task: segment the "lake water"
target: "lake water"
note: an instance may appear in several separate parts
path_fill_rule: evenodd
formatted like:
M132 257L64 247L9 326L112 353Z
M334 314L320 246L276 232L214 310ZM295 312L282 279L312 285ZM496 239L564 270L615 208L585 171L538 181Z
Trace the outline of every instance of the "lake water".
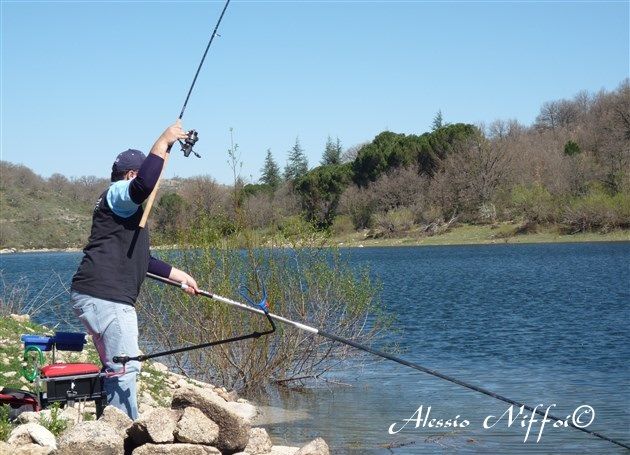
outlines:
M630 243L602 243L345 249L352 264L369 266L382 283L382 300L397 316L396 329L388 341L400 343L403 358L530 405L554 406L549 413L563 418L582 406L591 406L596 416L588 428L630 445ZM279 392L256 400L291 411L274 415L276 423L266 425L277 444L301 442L322 435L336 454L505 453L629 453L622 448L571 428L554 428L552 421L545 426L539 443L540 422L535 422L525 443L528 420L518 418L510 428L506 417L491 429L483 429L483 421L488 415L501 416L510 405L390 361L372 362L335 375L334 380L348 385L323 384L318 388L295 392ZM32 293L54 287L53 282L68 282L80 259L78 252L0 255L0 265L5 283L12 283L24 275ZM429 428L412 420L398 434L388 435L388 429L394 422L396 431L422 407L423 419L431 406L429 418L467 420L466 428ZM38 320L48 324L72 317L64 310ZM304 411L295 419L294 410Z

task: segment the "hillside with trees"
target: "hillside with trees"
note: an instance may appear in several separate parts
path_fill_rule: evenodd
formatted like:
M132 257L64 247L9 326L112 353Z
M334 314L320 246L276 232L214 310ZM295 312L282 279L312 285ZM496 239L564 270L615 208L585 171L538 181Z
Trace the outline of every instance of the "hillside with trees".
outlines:
M283 167L268 148L259 181L246 184L238 174L237 144L233 144L230 157L234 165L234 185L221 185L208 175L164 182L151 218L155 241L165 243L194 242L191 231L221 237L252 230L268 237L306 228L338 235L357 231L368 237L425 236L442 233L458 224L489 225L508 223L515 228L507 236L551 227L562 233L605 232L630 228L630 81L624 80L615 91L580 92L572 98L545 102L533 125L525 126L514 120L498 120L486 125L446 123L441 112L436 114L431 131L410 135L385 130L368 142L344 150L340 138L327 138L320 163L311 169L298 137L286 153L287 161ZM89 176L71 180L56 174L45 180L23 167L2 161L0 191L1 247L56 247L81 246L87 236L91 206L108 181Z
M99 192L107 186L107 180L94 177L83 177L71 180L60 174L53 174L48 180L40 177L24 166L0 161L0 248L66 248L78 246L86 241L89 233L91 213L91 209Z

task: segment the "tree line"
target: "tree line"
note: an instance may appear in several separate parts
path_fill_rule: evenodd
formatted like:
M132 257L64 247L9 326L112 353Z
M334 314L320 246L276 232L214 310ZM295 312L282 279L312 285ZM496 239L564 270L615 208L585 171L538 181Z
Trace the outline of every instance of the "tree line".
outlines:
M417 135L383 131L369 142L343 150L340 139L328 137L319 164L311 168L298 138L288 153L283 170L268 148L258 182L224 187L209 179L203 182L198 178L189 181L205 187L192 194L190 188L163 196L158 207L161 212L156 228L171 235L195 223L196 219L209 217L223 234L246 227L274 232L283 230L292 223L304 221L319 229L331 229L336 233L367 229L370 235L398 235L412 230L433 233L456 222L478 224L517 223L522 231L533 230L542 225L557 225L563 232L604 231L630 228L630 81L624 80L614 91L580 92L572 98L544 102L534 123L528 127L515 120L497 120L488 124L445 123L441 111L436 114L430 131ZM202 207L192 207L204 193Z
M430 131L419 134L404 134L385 130L366 143L344 148L339 138L327 138L319 163L311 168L298 138L287 152L285 165L281 166L268 148L258 182L245 182L240 175L238 144L233 143L228 155L234 172L233 185L221 185L209 175L164 181L152 219L153 228L160 242L175 243L196 230L213 233L218 237L249 229L271 234L287 232L299 225L340 233L362 230L373 236L392 236L412 231L430 234L446 228L456 222L478 224L517 223L524 232L542 225L556 225L566 233L630 228L630 82L626 78L615 90L592 93L583 91L570 98L543 103L534 124L527 126L515 120L497 120L488 124L446 123L441 112L436 114ZM91 177L69 179L57 173L45 180L25 167L2 162L0 192L2 226L1 245L8 246L24 230L14 223L23 218L31 223L58 216L54 201L77 215L89 216L89 208L108 180Z

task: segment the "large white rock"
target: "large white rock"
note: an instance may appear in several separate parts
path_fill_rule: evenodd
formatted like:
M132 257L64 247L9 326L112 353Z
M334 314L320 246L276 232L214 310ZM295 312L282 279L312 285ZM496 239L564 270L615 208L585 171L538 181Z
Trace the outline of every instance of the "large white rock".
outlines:
M219 433L219 428L217 424L210 419L199 409L192 407L187 407L184 411L176 427L174 434L177 441L184 443L190 443L212 445L216 443Z
M330 455L329 447L325 441L321 438L317 438L302 447L297 451L295 455Z
M33 423L38 423L40 418L43 416L50 418L51 411L48 408L47 410L37 411L39 412L30 411L26 411L19 414L16 419L20 424L35 422Z
M147 391L143 391L138 397L138 400L139 404L143 404L147 405L151 407L157 407L157 403L151 394Z
M4 449L0 444L0 455L48 455L56 453L54 448L46 446L41 446L37 444L29 444L18 446L12 446L7 444Z
M118 433L121 438L125 439L127 435L127 430L132 426L133 422L125 412L113 406L109 405L104 409L99 421L110 426Z
M244 451L251 455L258 455L267 454L270 452L273 445L271 440L266 430L262 428L251 428L250 433L249 441Z
M15 321L21 323L25 323L30 322L30 316L27 314L17 315L19 314L10 314L10 316L9 317Z
M225 400L212 391L208 389L192 386L176 389L173 396L172 403L172 409L184 409L191 406L199 409L209 418L219 426L219 435L216 443L216 447L223 452L228 452L232 453L242 451L248 443L250 427L249 423L231 408Z
M36 423L32 422L26 424L20 425L12 430L7 441L11 445L18 446L30 444L34 443L39 445L56 449L57 445L55 436L46 428Z
M152 362L150 365L153 369L159 372L166 373L169 371L167 366L159 362Z
M58 414L58 418L66 420L67 429L68 428L83 420L82 419L82 415L78 407L67 406L59 411Z
M16 420L20 423L39 423L42 418L51 419L51 411L49 408L44 410L35 412L31 411L23 412L17 416ZM62 419L66 421L68 427L69 427L79 422L82 418L80 411L77 407L66 407L59 410L57 416L58 419Z
M174 384L174 388L178 388L187 387L189 384L190 383L183 378L179 378Z
M62 434L58 441L58 450L54 455L119 455L123 453L124 449L124 444L123 440L117 432L109 425L100 421L86 421L76 425Z
M135 445L141 445L147 443L168 443L174 441L174 432L181 413L175 410L163 408L157 408L145 413L129 427L128 433Z
M221 452L217 448L204 445L183 443L167 444L152 444L148 443L137 448L131 453L134 455L221 455Z

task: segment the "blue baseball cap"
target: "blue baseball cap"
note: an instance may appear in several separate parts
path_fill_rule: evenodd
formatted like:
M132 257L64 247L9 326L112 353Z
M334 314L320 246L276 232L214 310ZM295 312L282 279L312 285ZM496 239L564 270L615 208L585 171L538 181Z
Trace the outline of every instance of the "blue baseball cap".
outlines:
M113 164L112 169L112 173L115 174L123 171L134 170L139 170L142 164L146 157L143 152L133 149L128 149L117 156Z

